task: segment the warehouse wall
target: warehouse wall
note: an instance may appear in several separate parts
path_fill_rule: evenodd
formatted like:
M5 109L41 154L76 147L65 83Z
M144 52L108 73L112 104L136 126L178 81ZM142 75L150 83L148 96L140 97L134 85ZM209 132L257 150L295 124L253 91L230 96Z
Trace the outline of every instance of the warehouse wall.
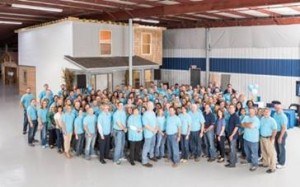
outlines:
M225 74L230 75L230 81L236 89L248 95L247 89L247 85L256 83L260 86L259 93L265 102L269 102L273 100L281 100L287 106L291 103L299 103L300 98L295 96L295 91L296 80L300 80L300 25L290 25L288 26L265 26L243 27L218 28L210 29L210 44L211 48L210 55L210 68L211 72L210 76L210 80L220 82L221 76ZM168 30L164 32L164 49L163 70L162 77L163 81L170 81L172 84L176 82L189 84L189 69L190 65L196 65L204 71L206 70L205 61L205 29L178 29L176 30ZM206 74L202 71L202 83Z

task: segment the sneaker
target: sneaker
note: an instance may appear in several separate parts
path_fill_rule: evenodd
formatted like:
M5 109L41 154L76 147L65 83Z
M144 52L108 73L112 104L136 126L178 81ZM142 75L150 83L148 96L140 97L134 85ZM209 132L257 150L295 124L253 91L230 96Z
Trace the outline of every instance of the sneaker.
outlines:
M181 161L179 162L185 163L189 160L185 159L181 159Z
M277 170L273 169L275 170L269 169L265 172L269 174L276 172L275 171Z
M268 166L263 164L259 164L259 167L267 168Z
M282 169L286 167L283 165L277 164L276 167L278 169Z
M120 165L121 163L121 161L119 159L118 161L114 163L117 165Z
M135 162L130 162L130 163L133 167L135 164Z
M248 163L248 161L241 161L240 163L243 165L247 165Z
M27 132L25 131L23 131L23 135L27 134Z
M123 158L120 159L120 161L127 161L127 159L123 157Z
M32 147L36 146L32 143L27 144Z
M219 158L217 162L219 163L223 163L225 160L225 159L221 157L222 158Z
M152 157L154 158L148 158L151 160L155 162L157 162L157 161L156 157Z
M249 170L253 172L254 171L259 167L255 166L252 166Z
M235 165L227 164L226 163L225 167L230 168L235 168L236 166Z
M101 165L102 164L106 164L106 161L104 160L100 160Z
M45 145L41 147L44 149L47 147Z
M148 167L149 168L153 167L153 165L149 163L145 164L143 164L144 167Z

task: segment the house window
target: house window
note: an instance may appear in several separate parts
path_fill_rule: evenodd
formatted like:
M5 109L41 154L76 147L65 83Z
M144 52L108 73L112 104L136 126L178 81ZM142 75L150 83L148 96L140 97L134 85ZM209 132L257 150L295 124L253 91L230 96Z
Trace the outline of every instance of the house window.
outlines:
M151 49L152 35L149 33L142 33L142 55L150 55L151 53Z
M27 71L25 69L23 72L23 81L26 86L27 83Z
M101 55L111 55L111 31L100 31L99 36L100 52Z

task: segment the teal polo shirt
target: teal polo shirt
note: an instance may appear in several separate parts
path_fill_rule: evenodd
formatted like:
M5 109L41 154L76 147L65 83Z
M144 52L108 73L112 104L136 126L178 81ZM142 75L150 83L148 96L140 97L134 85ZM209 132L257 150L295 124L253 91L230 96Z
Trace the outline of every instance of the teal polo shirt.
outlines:
M37 120L37 111L36 107L34 107L30 105L27 109L27 114L30 118L32 120Z
M142 120L143 126L148 125L152 127L156 127L156 116L154 112L152 111L146 111L143 115ZM148 130L149 129L144 129L144 137L147 138L151 138L155 135L154 134L153 132Z
M113 115L113 129L118 130L123 130L118 126L117 122L118 122L124 125L125 127L126 125L126 121L127 117L125 112L124 110L120 111L121 110L116 110Z
M78 134L83 134L84 133L83 122L83 116L77 116L75 119L74 123L75 129L75 133Z
M64 113L62 117L62 121L64 122L66 128L66 132L69 133L73 133L73 127L75 116L70 112L71 113L65 112L67 113Z
M112 125L112 114L110 112L106 113L105 112L101 112L98 117L98 125L101 125L102 129L103 135L109 135L111 133Z
M38 117L41 121L42 123L46 123L47 121L47 117L48 109L43 109L39 108L37 112L38 116Z
M127 128L128 126L128 137L129 141L141 141L143 138L143 132L139 132L139 133L134 129L132 128L138 128L138 129L142 128L142 119L141 115L136 115L138 116L132 115L130 115L128 119Z
M32 99L34 99L34 96L31 94L24 94L21 98L21 102L23 107L25 108L23 109L27 109L30 105Z
M273 116L274 120L275 119L277 126L277 132L280 132L281 131L283 126L287 127L288 123L288 119L285 113L283 112L279 113L275 112Z
M259 141L259 136L260 122L259 118L255 116L254 117L246 116L245 117L242 122L243 123L253 123L251 124L255 127L253 128L246 128L244 129L244 133L243 138L248 141L254 143L260 142Z
M83 119L83 123L86 128L87 126L87 128L89 132L89 133L94 134L96 134L96 117L93 113L93 115L88 115Z
M192 123L192 120L190 115L186 113L187 114L180 114L179 116L181 123L181 134L186 135L187 135L188 131L188 127L190 127Z
M190 111L188 114L191 116L191 122L192 120L191 126L191 130L192 132L199 131L200 131L202 124L206 123L205 122L205 120L203 116L202 111L199 110L195 112Z
M260 121L260 135L264 137L270 137L272 135L273 131L277 131L277 125L275 120L273 119L275 118L269 117L262 117Z
M169 135L173 135L177 133L178 133L178 128L182 127L181 126L181 123L180 118L176 115L172 115L174 116L169 116L166 121L166 134Z
M157 116L157 125L160 129L163 133L164 132L166 127L165 126L165 121L166 121L164 116Z

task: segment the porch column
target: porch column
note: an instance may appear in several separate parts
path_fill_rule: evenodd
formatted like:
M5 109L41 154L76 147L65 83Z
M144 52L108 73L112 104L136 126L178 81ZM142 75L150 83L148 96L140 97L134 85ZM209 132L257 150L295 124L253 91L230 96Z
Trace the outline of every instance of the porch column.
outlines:
M129 19L129 85L131 85L132 87L133 82L132 78L133 79L132 75L133 76L132 68L133 54L133 23L132 19Z

